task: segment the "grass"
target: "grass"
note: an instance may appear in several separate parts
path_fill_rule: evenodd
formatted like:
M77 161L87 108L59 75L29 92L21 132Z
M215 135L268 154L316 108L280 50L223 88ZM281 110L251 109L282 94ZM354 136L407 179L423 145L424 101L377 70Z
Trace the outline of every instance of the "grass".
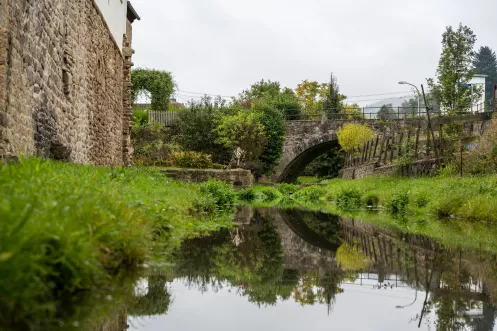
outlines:
M405 178L384 177L353 180L336 179L324 181L322 186L314 186L303 188L294 194L294 199L303 204L312 204L319 201L336 205L345 210L379 208L393 215L397 214L434 216L439 219L454 218L493 223L497 223L497 204L493 203L497 197L497 176L470 177L461 178L453 177Z
M315 184L319 183L322 179L318 178L320 177L310 176L299 176L297 180L298 184Z
M156 170L143 168L133 168L129 169L75 165L29 159L16 164L1 164L0 170L0 320L13 330L57 329L61 318L72 320L82 317L66 309L67 298L79 298L80 294L97 292L114 287L120 275L132 273L145 263L154 266L168 261L168 255L185 238L200 235L230 224L230 217L233 211L234 193L229 193L227 187L222 184L209 183L201 187L172 181Z

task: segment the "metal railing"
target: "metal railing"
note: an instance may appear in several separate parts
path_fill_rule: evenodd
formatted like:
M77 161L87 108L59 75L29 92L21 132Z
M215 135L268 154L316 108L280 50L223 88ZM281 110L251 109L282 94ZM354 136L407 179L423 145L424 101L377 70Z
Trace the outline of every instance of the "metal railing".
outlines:
M385 121L394 120L417 119L422 119L426 118L426 111L424 107L390 107L385 110L383 107L374 107L348 108L344 113L343 109L305 109L301 110L293 109L284 109L282 111L287 121L295 121L304 120L302 121L327 119L330 120L381 120ZM449 110L443 110L437 106L434 110L430 111L430 116L435 117L476 114L474 113L492 112L492 109L486 108L484 104L474 105L471 109Z

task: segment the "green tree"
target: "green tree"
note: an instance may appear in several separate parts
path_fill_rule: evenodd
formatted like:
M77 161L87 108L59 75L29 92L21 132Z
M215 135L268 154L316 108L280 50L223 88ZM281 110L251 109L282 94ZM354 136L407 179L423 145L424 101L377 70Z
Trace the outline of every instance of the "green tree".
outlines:
M381 107L377 114L377 118L384 121L392 119L397 118L397 114L394 111L392 104L386 104Z
M497 58L495 53L490 47L486 46L482 46L476 53L473 62L473 68L476 73L487 75L485 89L485 99L487 104L491 105L493 100L493 85L497 83Z
M175 88L175 84L171 73L166 71L138 68L131 71L132 93L132 99L135 104L138 97L143 94L147 94L151 99L151 106L153 110L168 110L170 97L174 92Z
M281 94L281 87L279 82L271 81L272 80L265 81L263 78L262 80L251 85L249 89L243 91L239 96L240 100L245 101L251 102L269 97L270 98L274 98Z
M328 87L328 93L324 97L323 106L327 113L329 117L332 117L332 114L339 114L342 110L342 102L345 98L345 96L339 93L339 88L336 77L331 72L330 78L330 82L327 87Z
M258 115L258 119L264 128L266 139L267 139L264 150L259 158L261 165L260 169L256 170L254 174L257 178L262 175L271 173L281 157L283 153L283 149L285 137L285 131L286 129L284 115L274 107L274 105L264 101L258 101L253 104L252 108Z
M231 149L240 148L243 152L242 162L250 167L259 157L263 151L266 144L266 139L264 127L258 121L256 113L250 110L240 111L234 115L228 114L222 116L220 125L216 128L219 135L218 142Z
M227 110L219 99L213 102L209 97L205 97L200 101L191 103L183 110L179 111L179 133L175 138L177 143L186 151L202 152L212 155L214 163L226 164L230 161L233 152L233 148L225 146L224 144L219 142L220 138L217 128L221 121L222 115Z
M472 67L472 60L474 56L473 48L476 41L476 37L472 30L468 27L460 24L456 31L450 26L447 27L442 37L442 51L437 70L436 76L436 80L431 78L427 80L429 86L434 97L438 102L449 114L458 111L464 111L469 109L472 103L471 96L471 89L466 87L459 87L457 83L468 83L474 75ZM473 89L473 99L478 100L481 92L477 89Z
M321 84L316 81L311 81L305 80L297 85L296 91L296 95L302 106L309 114L321 114L324 108L323 103L330 90L330 85L326 83Z

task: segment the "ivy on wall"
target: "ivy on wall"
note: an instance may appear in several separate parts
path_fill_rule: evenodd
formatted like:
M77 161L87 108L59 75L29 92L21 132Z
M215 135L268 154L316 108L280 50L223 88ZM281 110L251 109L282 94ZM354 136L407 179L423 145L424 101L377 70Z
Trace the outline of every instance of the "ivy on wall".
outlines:
M132 97L133 103L136 103L137 98L144 93L149 93L151 100L151 106L153 110L167 110L168 108L170 98L175 89L175 83L170 72L151 69L146 69L138 68L131 71L132 93Z

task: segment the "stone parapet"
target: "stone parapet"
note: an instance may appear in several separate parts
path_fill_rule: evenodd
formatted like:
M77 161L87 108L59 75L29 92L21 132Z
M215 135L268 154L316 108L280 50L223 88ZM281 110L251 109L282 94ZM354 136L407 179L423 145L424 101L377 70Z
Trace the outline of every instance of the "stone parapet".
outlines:
M244 188L251 187L254 182L253 176L249 170L237 169L226 170L208 169L197 169L175 168L169 168L162 171L169 177L176 180L193 183L199 183L207 181L211 179L216 179L227 183L233 185L234 188Z

